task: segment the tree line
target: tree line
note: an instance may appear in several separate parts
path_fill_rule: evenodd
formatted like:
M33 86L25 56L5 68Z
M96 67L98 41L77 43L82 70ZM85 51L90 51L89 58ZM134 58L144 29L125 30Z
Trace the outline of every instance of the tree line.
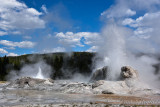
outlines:
M75 52L73 53L69 53L71 54L65 53L59 53L41 54L34 54L26 55L11 57L3 56L5 57L0 57L0 80L2 81L6 80L6 76L13 70L18 71L20 71L23 66L27 64L34 64L41 60L45 61L46 63L52 67L52 79L67 79L72 78L72 76L76 73L80 73L87 76L91 74L92 70L92 58L94 57L95 53L83 52Z
M5 78L9 71L8 72L7 66L9 63L9 58L5 56L2 58L0 58L0 80L3 80L1 81L5 80Z

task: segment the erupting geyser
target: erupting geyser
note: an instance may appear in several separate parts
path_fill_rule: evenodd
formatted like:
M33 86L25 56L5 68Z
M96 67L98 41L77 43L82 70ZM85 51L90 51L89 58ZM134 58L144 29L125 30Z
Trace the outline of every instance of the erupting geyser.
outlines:
M38 74L37 72L36 78L43 79L44 79L44 76L43 76L41 68L39 66Z
M102 31L102 37L103 39L101 43L101 48L99 49L99 53L100 57L104 59L102 62L98 62L98 65L101 65L97 67L101 68L105 66L108 66L108 69L107 78L108 76L107 80L117 80L119 77L121 67L127 65L126 49L126 45L125 36L127 35L126 32L127 32L125 28L122 27L117 25L117 24L112 21L111 22L107 24L108 25L104 27Z

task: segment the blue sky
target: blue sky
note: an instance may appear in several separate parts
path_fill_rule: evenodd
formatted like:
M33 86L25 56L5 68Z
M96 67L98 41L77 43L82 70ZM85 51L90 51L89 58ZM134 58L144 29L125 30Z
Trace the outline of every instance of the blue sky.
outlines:
M130 47L139 51L144 51L144 48L148 48L145 51L149 51L158 52L157 46L159 46L159 30L158 32L159 25L155 22L159 22L160 16L160 0L148 0L148 3L144 0L138 1L140 0L4 0L0 0L1 4L0 5L0 56L8 55L9 56L13 56L26 54L37 53L63 52L74 51L87 51L92 52L97 51L100 47L99 43L103 40L103 35L101 35L104 26L108 26L107 25L112 19L118 25L127 28L130 33L129 38L130 42L138 44L138 46L129 45ZM148 23L150 22L156 23L157 24Z

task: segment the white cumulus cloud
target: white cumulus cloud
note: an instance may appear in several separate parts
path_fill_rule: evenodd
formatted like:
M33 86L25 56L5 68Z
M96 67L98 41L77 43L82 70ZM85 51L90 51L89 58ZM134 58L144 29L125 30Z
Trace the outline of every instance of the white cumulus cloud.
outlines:
M157 47L160 45L160 35L159 37L160 32L159 27L160 29L160 20L159 22L160 16L160 11L156 11L154 12L150 12L146 13L142 16L139 16L139 17L135 19L129 18L124 19L122 22L123 25L127 25L134 28L134 35L138 37L138 38L136 38L136 41L139 41L139 45L140 43L143 44L141 43L150 44L148 45L142 45L145 46L149 46L153 51L153 49L156 50L152 52L159 52L160 50L160 49L156 48ZM137 40L139 38L144 39L149 39L147 40Z
M0 43L1 45L13 47L26 48L33 48L35 45L35 43L30 41L26 41L16 42L5 40L1 40Z
M131 16L135 15L136 13L137 12L130 9L129 8L126 12L126 15Z
M160 4L160 0L146 0L148 1L144 0L115 0L115 5L113 5L108 9L102 12L101 15L102 17L109 18L119 18L132 16L136 14L137 12L138 11L140 10L143 11L141 10L145 11L149 11L151 12L156 10L158 11L159 9L155 7L158 7Z
M9 34L7 32L1 31L0 32L0 36L3 36Z
M2 29L6 31L18 29L27 29L44 28L45 26L45 22L39 17L42 13L37 11L36 9L27 7L25 4L16 0L0 0L0 29Z
M87 50L85 51L90 52L97 52L98 48L98 46L93 46Z
M84 47L84 44L86 44L90 45L96 42L100 39L99 34L100 33L90 32L79 32L75 33L71 32L67 32L65 33L61 32L56 34L56 38L58 38L59 42L63 44L67 44L73 47L78 46ZM82 41L85 43L83 44L81 43L81 39L83 38L86 40Z
M48 53L61 52L65 52L67 50L63 47L55 47L57 48L49 49L45 49L44 48L43 53Z
M14 53L10 53L6 56L17 56L19 55Z
M0 52L1 54L5 54L8 53L5 49L1 48L0 47Z

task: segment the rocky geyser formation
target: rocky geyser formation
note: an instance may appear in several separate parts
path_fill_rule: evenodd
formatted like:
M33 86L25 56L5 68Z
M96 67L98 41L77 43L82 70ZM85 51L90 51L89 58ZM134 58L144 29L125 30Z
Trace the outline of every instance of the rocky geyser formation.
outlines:
M134 79L138 79L138 72L129 66L123 66L121 69L121 75L120 73L121 79L126 79L130 78Z
M93 73L91 77L90 82L93 82L99 80L103 80L107 78L107 74L108 68L109 67L105 66L102 68L98 69Z
M107 94L126 95L158 95L156 94L160 95L160 91L152 88L145 84L141 82L140 81L138 78L138 72L131 67L129 66L125 66L121 68L121 72L120 74L121 80L117 81L110 81L102 80L96 81L93 83L74 82L67 80L60 80L42 79L37 79L29 77L25 77L18 79L14 81L9 82L0 86L0 90L23 89L30 90L40 90L56 92L63 93L78 93L85 94L83 93L90 94ZM100 73L99 77L101 77L100 75L105 75L107 72L107 67L105 67L101 70L99 70ZM94 73L92 78L93 80L97 78L95 74Z

